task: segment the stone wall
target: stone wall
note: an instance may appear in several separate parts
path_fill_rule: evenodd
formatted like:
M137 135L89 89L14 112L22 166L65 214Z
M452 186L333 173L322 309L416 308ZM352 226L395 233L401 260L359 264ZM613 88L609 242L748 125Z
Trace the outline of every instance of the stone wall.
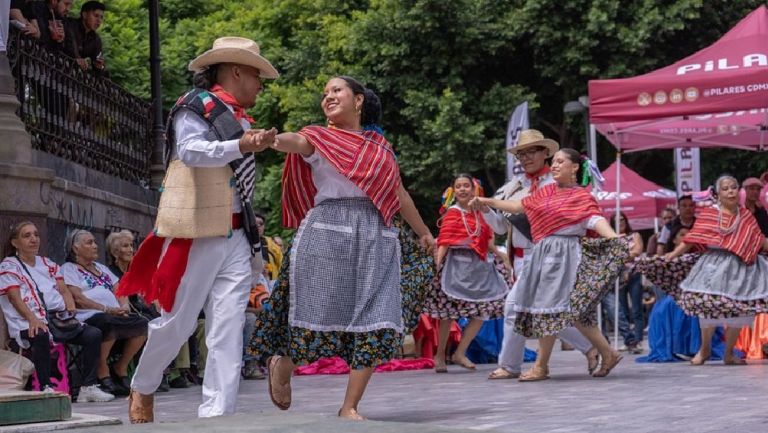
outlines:
M65 260L64 242L67 234L74 228L82 228L93 232L99 242L101 259L105 261L104 240L110 232L125 229L131 230L141 239L152 229L156 212L157 193L47 154L33 150L33 166L0 163L0 239L7 240L8 230L12 223L27 219L37 224L42 238L41 253L60 263Z

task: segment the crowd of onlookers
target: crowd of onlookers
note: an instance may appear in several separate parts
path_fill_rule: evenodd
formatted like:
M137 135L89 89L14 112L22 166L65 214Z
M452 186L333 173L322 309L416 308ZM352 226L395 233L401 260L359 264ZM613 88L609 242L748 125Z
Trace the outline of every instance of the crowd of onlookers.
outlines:
M661 291L653 287L639 274L625 271L620 278L618 331L624 343L620 350L638 354L643 352L642 340L648 323L648 317L651 309L658 298L665 296ZM663 255L672 251L682 242L684 237L694 225L696 205L692 195L682 195L677 202L677 208L665 208L659 216L661 229L652 234L645 243L639 233L633 230L627 217L622 213L613 217L619 219L620 234L630 236L630 254L632 258L642 255L650 256ZM768 212L761 204L759 199L761 191L768 181L768 171L759 178L754 177L746 178L742 184L742 204L752 212L764 234L768 237ZM615 320L616 295L612 290L603 300L602 309L606 322L605 330L612 328Z
M10 13L10 23L20 31L28 36L38 39L40 43L50 51L61 52L73 58L83 70L92 71L97 74L102 74L106 73L104 55L101 39L97 31L102 24L106 9L105 4L98 1L88 1L82 4L78 17L71 17L70 13L74 0L11 0Z
M161 314L158 305L146 302L139 296L122 297L115 295L122 276L128 270L138 241L132 232L125 230L111 233L105 238L107 264L99 262L100 247L93 233L82 229L72 229L67 235L65 248L66 260L60 265L39 254L43 243L36 225L28 220L12 224L2 252L3 259L0 265L0 312L7 332L0 326L0 333L5 334L9 349L23 354L34 362L35 373L26 387L47 391L70 391L77 402L110 401L116 396L128 395L130 388L129 373L136 362L146 339L149 322ZM281 238L264 237L264 217L257 214L257 224L262 235L264 271L254 272L250 300L246 312L242 375L246 379L259 379L265 376L253 359L247 356L245 348L252 332L257 313L266 307L261 303L267 297L281 267L283 247ZM202 382L207 352L205 342L205 317L201 311L197 327L174 361L165 370L163 383L158 391L167 391L171 388L185 388ZM54 359L57 353L64 353L67 358L65 371L57 371L58 362ZM56 350L63 345L65 351ZM60 383L70 384L63 388Z

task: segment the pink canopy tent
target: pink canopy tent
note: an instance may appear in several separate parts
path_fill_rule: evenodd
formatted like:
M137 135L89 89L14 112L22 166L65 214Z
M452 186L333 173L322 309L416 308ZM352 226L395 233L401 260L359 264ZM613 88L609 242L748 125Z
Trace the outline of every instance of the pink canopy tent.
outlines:
M614 162L603 172L606 188L602 191L593 191L598 203L608 218L611 218L617 208L616 201L617 196L616 189L610 187L616 183L617 164L621 164L618 171L621 183L624 187L620 193L620 209L628 217L630 224L634 230L654 229L656 225L655 219L663 209L676 204L676 192L666 189L642 177L637 173L622 164Z
M589 81L590 121L619 151L616 159L620 165L621 152L686 147L724 147L753 150L765 150L768 137L768 29L768 8L761 6L743 19L717 42L676 63L640 76L621 79L595 80ZM621 208L621 174L615 176L615 208ZM618 324L615 323L614 348L618 340ZM617 279L615 291L617 298L619 293L619 283ZM617 302L614 316L618 318Z
M589 82L590 120L618 149L628 152L652 149L668 149L680 147L727 147L751 150L766 150L768 146L768 8L762 5L746 17L714 44L674 64L640 76L622 79L594 80Z

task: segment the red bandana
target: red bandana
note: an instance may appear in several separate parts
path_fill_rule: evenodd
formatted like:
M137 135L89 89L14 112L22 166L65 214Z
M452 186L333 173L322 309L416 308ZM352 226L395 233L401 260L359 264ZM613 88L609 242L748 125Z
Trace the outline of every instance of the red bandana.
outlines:
M542 169L532 174L525 173L526 178L531 181L530 193L532 193L538 189L539 184L541 177L545 176L546 174L550 173L550 167L546 164Z
M252 117L247 114L244 107L240 104L232 94L225 90L218 84L216 84L209 90L217 97L223 102L229 105L233 108L236 120L245 119L250 123L254 123L255 121Z

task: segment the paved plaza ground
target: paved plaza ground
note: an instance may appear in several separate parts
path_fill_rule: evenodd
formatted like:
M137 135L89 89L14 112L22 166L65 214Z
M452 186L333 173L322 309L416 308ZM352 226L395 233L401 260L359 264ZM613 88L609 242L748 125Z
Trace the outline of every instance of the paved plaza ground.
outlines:
M695 368L686 363L640 364L634 362L635 356L628 355L608 378L598 379L587 376L585 359L579 352L554 352L551 368L552 380L535 383L520 383L515 380L486 380L487 375L495 366L482 364L475 373L450 365L448 374L437 374L429 370L375 374L360 408L361 413L376 422L353 422L340 420L333 416L338 409L346 386L346 376L306 376L294 378L293 405L289 411L281 412L272 405L268 397L266 381L242 381L237 416L204 420L195 419L200 397L200 386L157 394L155 418L163 423L144 426L108 426L79 430L83 432L179 432L183 431L340 433L347 432L444 432L467 431L512 432L687 432L768 431L768 363L756 362L744 367L725 366L719 361ZM127 424L127 401L122 399L104 404L73 404L73 412L119 417Z

